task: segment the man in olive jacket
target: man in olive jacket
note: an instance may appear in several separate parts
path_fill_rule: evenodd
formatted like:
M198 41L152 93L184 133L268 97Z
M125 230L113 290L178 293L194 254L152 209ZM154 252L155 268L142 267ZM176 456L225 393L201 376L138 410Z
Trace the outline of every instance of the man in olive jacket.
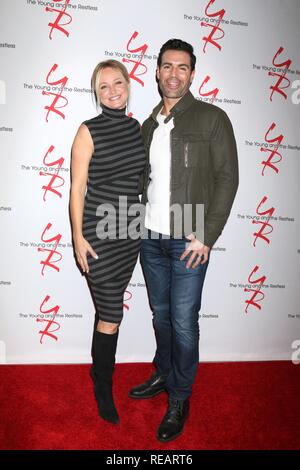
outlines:
M198 323L202 289L209 258L210 250L223 230L231 209L238 186L238 166L236 144L231 123L226 113L216 106L196 100L189 89L194 77L196 58L191 45L178 39L171 39L163 45L158 56L157 77L162 100L142 126L142 132L148 159L148 163L144 177L142 202L146 205L145 224L147 235L142 242L141 261L147 285L157 345L154 361L156 371L148 381L130 390L129 396L133 398L150 398L164 391L169 395L168 408L157 431L157 438L162 442L168 442L181 434L189 412L189 401L199 362L199 327Z

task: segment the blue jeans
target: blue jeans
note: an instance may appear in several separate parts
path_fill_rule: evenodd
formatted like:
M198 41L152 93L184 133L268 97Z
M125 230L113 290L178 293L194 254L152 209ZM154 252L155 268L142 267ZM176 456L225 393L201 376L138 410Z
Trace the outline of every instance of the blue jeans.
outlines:
M187 239L163 239L160 233L159 239L142 239L141 256L141 262L147 286L150 304L153 314L153 325L156 337L157 347L154 362L158 373L166 377L167 389L170 397L182 400L188 398L191 394L199 363L199 311L201 307L201 295L208 262L195 268L186 268L189 255L183 261L179 259L186 247Z

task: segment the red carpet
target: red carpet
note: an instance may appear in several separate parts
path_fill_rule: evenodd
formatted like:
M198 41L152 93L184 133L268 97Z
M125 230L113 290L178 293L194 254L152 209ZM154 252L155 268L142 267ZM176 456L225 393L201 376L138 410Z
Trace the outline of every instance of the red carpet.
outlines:
M166 395L162 394L150 400L134 400L127 397L128 389L146 379L152 370L151 364L118 364L115 373L115 400L122 422L118 427L104 422L98 417L89 374L89 365L58 365L0 366L0 449L101 449L112 450L169 449L178 450L209 449L300 449L300 367L289 362L252 362L248 363L201 363L191 403L191 413L184 434L169 444L160 444L154 435L166 408Z

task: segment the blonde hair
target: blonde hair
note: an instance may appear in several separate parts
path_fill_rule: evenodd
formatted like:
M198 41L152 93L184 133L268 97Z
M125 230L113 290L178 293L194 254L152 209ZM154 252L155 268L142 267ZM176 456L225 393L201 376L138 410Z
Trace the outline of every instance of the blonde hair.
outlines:
M102 61L98 63L93 72L91 80L91 85L95 100L99 106L100 102L98 94L100 77L100 73L103 69L108 68L112 68L121 72L121 73L128 84L130 83L130 78L126 67L120 62L114 59L108 59L110 60Z

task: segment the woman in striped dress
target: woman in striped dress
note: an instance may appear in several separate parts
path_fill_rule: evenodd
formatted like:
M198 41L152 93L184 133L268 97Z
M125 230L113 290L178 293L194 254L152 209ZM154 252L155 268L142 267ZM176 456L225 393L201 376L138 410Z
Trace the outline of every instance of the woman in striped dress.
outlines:
M126 67L116 60L107 60L98 64L94 71L92 79L92 88L103 112L96 117L83 122L76 134L72 148L70 209L72 225L73 241L76 258L82 270L86 274L96 308L96 319L92 349L93 362L92 375L94 382L94 389L100 416L106 420L116 424L120 421L114 404L112 392L112 381L119 328L123 315L123 296L136 263L140 247L140 237L130 237L127 232L128 227L134 216L128 216L125 225L118 222L124 215L124 209L120 209L120 200L126 211L133 204L139 203L138 184L145 165L145 155L138 122L126 115L126 105L129 93L130 80Z

